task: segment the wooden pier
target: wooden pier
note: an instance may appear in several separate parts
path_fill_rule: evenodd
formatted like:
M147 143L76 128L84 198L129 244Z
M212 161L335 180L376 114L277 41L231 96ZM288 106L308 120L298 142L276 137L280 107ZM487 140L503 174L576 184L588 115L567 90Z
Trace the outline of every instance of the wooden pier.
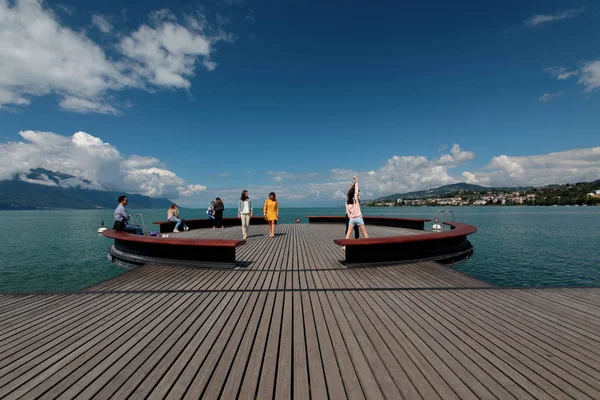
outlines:
M266 226L252 226L247 244L238 249L236 269L225 270L156 265L143 266L75 294L0 295L0 398L86 399L90 398L211 399L290 399L404 399L600 399L600 288L500 289L433 262L350 269L344 268L342 251L332 240L341 236L341 225L277 225L277 238L269 239ZM240 228L186 232L207 237L240 238ZM373 235L385 235L386 227L373 227Z

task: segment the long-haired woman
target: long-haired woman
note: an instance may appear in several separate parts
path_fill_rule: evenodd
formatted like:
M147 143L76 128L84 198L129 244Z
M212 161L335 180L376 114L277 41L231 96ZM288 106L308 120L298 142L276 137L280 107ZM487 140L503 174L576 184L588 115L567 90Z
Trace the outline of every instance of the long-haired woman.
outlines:
M183 229L186 231L190 229L185 225L185 220L181 219L180 220L178 207L174 202L170 207L167 212L167 215L168 221L176 223L175 227L173 231L174 233L180 232L179 228L183 225Z
M360 207L358 183L358 179L355 175L353 178L353 183L347 193L346 206L346 213L350 219L348 228L345 239L349 239L354 228L354 226L358 226L362 232L364 237L367 238L369 237L366 230Z
M264 204L263 210L264 216L268 223L269 231L271 238L275 237L274 228L275 230L275 223L279 217L279 213L278 204L275 193L271 192L266 200Z
M247 190L243 190L240 199L238 203L238 216L241 220L241 225L242 229L243 239L246 239L248 234L249 228L250 219L253 214L252 203L249 197Z

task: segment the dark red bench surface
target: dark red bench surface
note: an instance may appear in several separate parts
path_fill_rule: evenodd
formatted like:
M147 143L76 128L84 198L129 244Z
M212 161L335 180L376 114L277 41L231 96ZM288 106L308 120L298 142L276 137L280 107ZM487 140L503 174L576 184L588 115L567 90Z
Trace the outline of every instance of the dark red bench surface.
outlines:
M207 247L237 247L246 243L246 240L228 240L208 239L186 238L181 238L153 236L148 236L131 234L123 231L116 231L112 229L108 229L102 233L106 237L122 241L131 242L157 244L186 246Z
M334 243L343 246L363 246L387 244L404 243L418 242L435 241L466 236L477 232L477 228L471 225L455 222L448 223L442 223L448 225L452 228L450 231L440 232L432 232L424 234L405 236L397 236L362 239L335 239Z

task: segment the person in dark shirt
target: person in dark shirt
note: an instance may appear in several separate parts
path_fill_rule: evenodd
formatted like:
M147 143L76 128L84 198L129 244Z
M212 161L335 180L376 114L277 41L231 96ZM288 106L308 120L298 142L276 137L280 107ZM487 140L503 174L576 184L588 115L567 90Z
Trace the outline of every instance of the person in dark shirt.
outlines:
M222 201L219 197L217 197L215 203L214 210L214 214L216 226L218 228L224 228L222 220L223 220L224 205Z

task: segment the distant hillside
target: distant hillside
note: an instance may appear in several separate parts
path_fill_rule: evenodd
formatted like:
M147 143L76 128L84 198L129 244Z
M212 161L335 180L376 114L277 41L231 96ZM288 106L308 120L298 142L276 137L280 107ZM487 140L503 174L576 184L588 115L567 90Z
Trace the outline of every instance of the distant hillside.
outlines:
M420 198L433 197L450 193L453 193L461 190L474 191L485 191L489 190L489 188L482 186L464 183L458 183L456 184L452 184L426 190L416 191L412 192L404 193L393 194L376 199L374 201L391 200L395 200L399 198L405 199L412 198Z
M79 209L112 208L116 207L118 197L123 194L127 196L131 207L138 209L143 208L153 209L158 208L168 208L172 202L165 198L153 198L141 195L110 191L86 189L82 189L80 186L67 188L25 182L16 178L12 180L0 180L0 210L24 210L47 209ZM43 174L51 181L57 183L61 180L75 178L69 175L39 169L31 171L26 175L27 179L35 179ZM85 183L92 184L88 181L80 180Z

